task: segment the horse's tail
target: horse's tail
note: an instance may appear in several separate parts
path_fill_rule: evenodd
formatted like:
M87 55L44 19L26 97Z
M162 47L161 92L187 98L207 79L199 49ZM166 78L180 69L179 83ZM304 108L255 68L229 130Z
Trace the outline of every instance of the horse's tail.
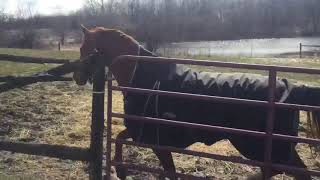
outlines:
M320 111L308 111L307 114L307 123L309 131L309 136L316 139L320 139ZM313 106L320 106L320 88L318 87L305 87L306 89L304 97L304 100L305 104Z

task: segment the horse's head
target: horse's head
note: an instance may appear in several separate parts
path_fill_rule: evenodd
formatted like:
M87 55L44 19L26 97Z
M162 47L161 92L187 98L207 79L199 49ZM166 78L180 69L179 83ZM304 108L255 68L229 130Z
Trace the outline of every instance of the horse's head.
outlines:
M93 74L97 65L103 64L107 66L111 65L114 58L121 55L138 55L139 51L139 46L138 42L131 37L118 30L112 29L108 29L99 27L91 29L90 30L82 26L82 29L84 36L82 45L80 49L80 62L78 67L75 71L73 77L78 85L84 85ZM85 58L89 56L97 51L103 58L96 59L92 58L89 59ZM96 62L97 60L105 62L102 63Z

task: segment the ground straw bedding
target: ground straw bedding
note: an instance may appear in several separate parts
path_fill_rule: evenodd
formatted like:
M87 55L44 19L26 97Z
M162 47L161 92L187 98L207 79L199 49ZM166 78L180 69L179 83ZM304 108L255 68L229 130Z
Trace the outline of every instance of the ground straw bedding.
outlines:
M90 136L91 102L91 86L78 87L74 82L56 82L52 83L39 83L27 86L21 89L15 89L5 93L0 94L0 139L17 141L21 142L44 143L83 147L88 147ZM18 154L13 154L6 152L0 152L0 179L88 179L88 173L87 165L81 162L77 162L43 157ZM227 179L241 179L246 175L256 172L258 168L203 158L194 157L185 155L173 154L178 171L210 178ZM239 62L243 62L300 66L311 67L320 67L319 59L275 59L231 58L232 61ZM4 62L0 62L0 75L29 74L50 68L53 65L45 65L23 64ZM129 162L147 164L153 167L158 167L159 162L153 153L147 149L131 147L127 147L124 152L126 157L125 160ZM74 59L79 56L77 52L33 51L29 50L7 49L0 49L0 53L7 53L19 55L61 58L70 58ZM228 141L221 141L218 143L209 147L202 144L198 143L190 147L190 149L206 152L232 156L240 155L230 144ZM297 147L307 165L314 169L320 169L317 153L311 153L310 148L306 145L302 144ZM114 92L113 101L113 111L118 112L123 112L123 98L120 92ZM314 76L294 76L290 74L294 78L296 82L306 82L310 84L318 84L318 78ZM154 179L154 176L144 173L130 172L130 179ZM113 124L113 136L124 129L122 120L118 119L114 119ZM205 69L210 70L228 72L236 70L216 68ZM302 122L300 128L301 135L305 136L305 123ZM290 177L284 175L280 175L275 179L290 179ZM216 59L225 61L226 59L214 57ZM304 117L303 112L300 116Z

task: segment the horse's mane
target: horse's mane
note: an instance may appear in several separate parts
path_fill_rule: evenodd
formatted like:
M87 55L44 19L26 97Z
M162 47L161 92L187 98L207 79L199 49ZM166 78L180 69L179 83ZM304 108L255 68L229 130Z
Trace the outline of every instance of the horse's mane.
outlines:
M92 33L112 33L116 34L121 37L129 41L134 42L134 43L139 44L138 41L137 41L131 36L127 34L120 30L115 29L111 29L102 27L94 27L96 28L90 29L91 34Z

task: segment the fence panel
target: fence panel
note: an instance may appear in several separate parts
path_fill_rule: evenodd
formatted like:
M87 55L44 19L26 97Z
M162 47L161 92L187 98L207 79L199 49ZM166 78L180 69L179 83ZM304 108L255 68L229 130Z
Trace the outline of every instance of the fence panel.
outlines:
M26 154L52 157L72 160L89 162L90 172L90 179L97 180L102 180L102 167L103 145L104 119L104 104L105 74L105 68L102 66L94 75L93 83L92 104L92 113L91 136L90 147L88 148L73 147L44 144L30 144L14 142L0 141L0 150ZM9 61L21 63L45 63L64 64L44 72L38 73L32 76L22 77L16 77L12 76L0 77L0 82L7 82L0 85L0 93L19 87L38 82L59 81L71 81L72 78L61 76L68 73L73 72L76 67L78 62L74 62L67 60L44 58L38 58L19 56L0 54L0 61ZM96 58L94 55L86 58Z
M228 161L262 167L265 171L264 175L264 179L268 179L271 174L271 170L273 169L296 173L308 173L315 176L320 176L320 171L317 171L277 164L272 164L271 157L272 143L273 139L278 139L295 142L301 142L316 145L320 145L320 140L316 139L298 137L279 134L274 134L273 129L274 113L276 108L315 110L319 111L320 107L292 104L281 103L275 102L275 92L277 72L292 72L297 73L320 74L320 69L304 68L278 66L262 65L220 62L214 61L206 61L186 59L151 57L127 56L120 56L117 60L138 61L148 61L164 63L172 63L222 67L269 71L269 96L268 101L260 101L220 97L192 94L145 89L117 86L112 86L112 79L108 79L108 114L107 123L109 127L107 131L108 136L107 147L111 147L111 144L118 142L124 144L154 149L167 150L179 153L204 157L220 160ZM261 132L238 129L216 126L211 126L207 125L173 121L173 120L129 115L112 112L112 91L133 92L147 94L171 96L227 103L234 103L258 106L262 106L268 109L268 116L266 132ZM228 157L220 155L206 153L193 151L179 148L150 145L127 141L118 140L114 139L110 140L112 133L111 126L112 117L121 118L136 121L147 121L150 123L154 123L185 127L190 127L209 130L216 131L253 136L266 139L265 148L265 160L262 162L244 159L240 157ZM154 173L172 175L158 169L154 169L143 166L120 162L111 161L111 148L107 150L107 172L110 172L110 165L120 165L129 169L132 169ZM190 176L177 173L177 177Z

